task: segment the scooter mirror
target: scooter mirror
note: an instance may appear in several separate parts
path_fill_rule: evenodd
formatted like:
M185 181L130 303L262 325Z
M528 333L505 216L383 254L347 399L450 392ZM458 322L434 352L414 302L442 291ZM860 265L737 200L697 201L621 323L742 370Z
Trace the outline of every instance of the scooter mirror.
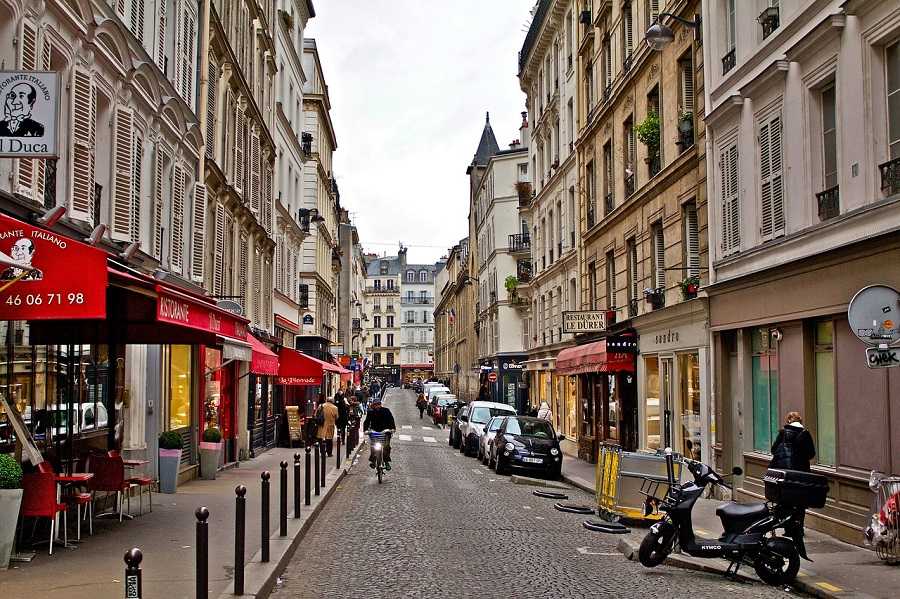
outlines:
M732 474L735 476L741 476L743 473L743 469L737 466L732 469Z

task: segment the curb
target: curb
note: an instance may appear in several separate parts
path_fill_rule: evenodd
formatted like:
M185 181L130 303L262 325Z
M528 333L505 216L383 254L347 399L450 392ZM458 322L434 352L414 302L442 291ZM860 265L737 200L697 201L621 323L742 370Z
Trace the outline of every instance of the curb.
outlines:
M270 562L261 563L261 550L256 551L245 563L245 575L244 594L240 597L257 598L267 598L276 585L277 580L285 569L308 530L316 519L351 468L365 444L360 443L347 461L347 466L342 465L340 470L334 468L326 476L326 485L323 495L309 507L304 505L299 519L288 517L288 536L280 537L277 530L270 538ZM232 581L222 593L218 594L218 599L231 599L235 598Z
M800 572L792 587L796 590L808 595L825 599L875 599L873 596L852 590L831 591L828 587L834 587L813 572L801 568ZM726 568L721 560L706 560L696 559L680 554L673 554L667 557L665 564L674 567L716 574L724 575ZM623 554L626 559L637 561L638 544L634 539L622 538L617 545L617 550ZM746 575L739 572L737 578L742 581L764 584L756 575Z
M566 475L564 472L562 475L562 480L571 485L581 490L589 493L594 494L596 490L593 486L587 483L582 479Z
M570 487L560 482L556 481L533 478L519 475L510 475L510 481L515 484L519 484L550 488L569 490Z

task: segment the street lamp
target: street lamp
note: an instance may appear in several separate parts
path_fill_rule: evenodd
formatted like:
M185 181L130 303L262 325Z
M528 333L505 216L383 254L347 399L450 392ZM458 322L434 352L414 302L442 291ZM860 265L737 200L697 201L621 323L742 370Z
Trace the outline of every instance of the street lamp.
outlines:
M661 22L662 17L667 16L671 17L675 20L687 26L694 28L695 32L695 41L702 42L701 18L699 14L694 16L694 20L688 20L667 12L661 12L658 16L654 23L648 28L645 34L645 38L647 43L650 48L656 51L660 51L669 43L675 40L675 35L671 28Z

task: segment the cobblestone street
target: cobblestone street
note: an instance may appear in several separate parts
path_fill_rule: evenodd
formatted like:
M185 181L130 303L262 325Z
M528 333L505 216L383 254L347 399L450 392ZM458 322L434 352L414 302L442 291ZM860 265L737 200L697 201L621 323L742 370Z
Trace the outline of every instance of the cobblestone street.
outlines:
M274 598L341 596L364 597L599 597L778 597L786 594L765 586L729 582L718 576L666 567L649 570L629 561L616 550L617 536L586 531L581 525L583 517L553 510L553 501L532 496L533 487L514 484L447 446L447 433L418 418L410 391L390 390L385 404L395 413L400 438L393 442L394 467L381 486L364 462L354 466L303 541L283 576L283 582L273 594ZM592 497L575 490L568 492L571 503L589 503Z

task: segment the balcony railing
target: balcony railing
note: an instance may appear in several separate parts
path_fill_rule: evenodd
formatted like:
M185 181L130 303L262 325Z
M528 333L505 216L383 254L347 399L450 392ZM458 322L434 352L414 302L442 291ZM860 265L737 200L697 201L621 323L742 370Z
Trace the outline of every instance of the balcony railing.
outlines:
M595 212L593 206L593 201L589 200L586 217L587 219L587 228L589 229L593 227L595 223Z
M661 157L657 154L648 158L648 170L649 178L653 177L660 172L661 168Z
M429 305L434 303L434 296L425 296L427 297L403 298L401 301L401 305L405 306L416 305Z
M604 215L610 214L615 208L614 198L614 194L611 192L605 195L604 202L604 211L605 209Z
M879 165L879 169L881 178L881 190L891 195L900 193L900 157L894 159Z
M626 175L624 180L625 190L625 196L630 197L635 191L635 178L634 173L630 174L631 175Z
M839 192L839 187L835 186L831 188L818 193L816 195L819 219L823 221L833 218L839 215L840 211Z
M517 260L516 275L519 283L529 283L532 279L533 274L532 271L532 264L530 260Z
M693 124L691 124L690 128L686 128L682 131L679 127L678 136L676 143L680 150L682 152L694 144L694 135Z
M721 60L722 64L722 72L724 76L726 74L735 67L736 63L736 51L733 47L729 52L724 55Z
M633 53L630 53L623 61L623 72L626 73L629 71L632 65L633 61Z
M366 293L376 293L395 294L399 294L400 290L399 287L392 287L370 286L366 286Z
M779 6L771 6L764 9L762 13L758 16L757 20L762 27L763 39L765 39L779 27L780 23Z
M637 316L638 312L638 300L635 298L628 300L628 317L633 318Z
M521 252L530 250L530 235L527 233L520 233L518 234L513 234L508 236L508 245L511 252Z
M563 245L561 240L557 244L557 257L561 257L563 253Z

